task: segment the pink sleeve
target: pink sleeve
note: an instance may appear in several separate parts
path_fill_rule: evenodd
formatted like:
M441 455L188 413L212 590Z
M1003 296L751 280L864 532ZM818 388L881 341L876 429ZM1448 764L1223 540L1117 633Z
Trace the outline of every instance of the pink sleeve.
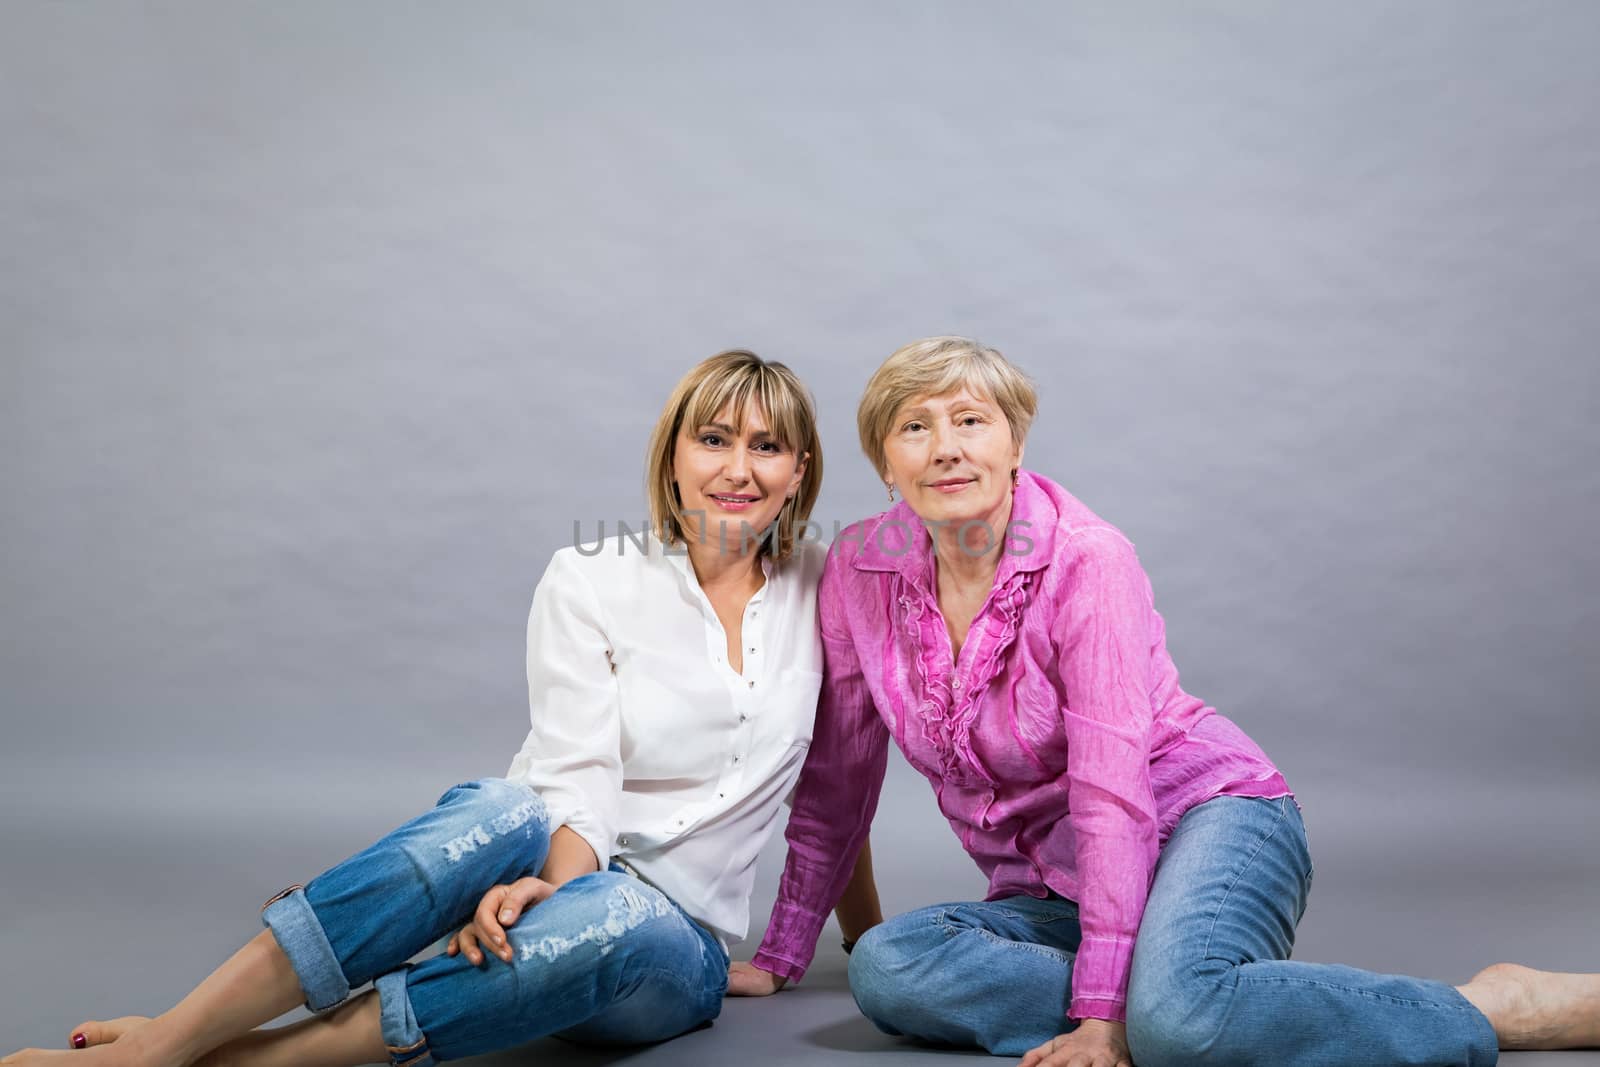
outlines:
M810 963L823 925L843 894L861 845L866 840L885 773L888 733L874 706L849 634L842 588L846 563L836 551L828 559L819 590L819 617L824 655L824 673L811 745L797 783L786 833L788 852L768 930L752 962L758 967L791 980L799 980Z
M1151 671L1154 610L1150 585L1131 544L1111 529L1079 534L1055 635L1067 703L1063 715L1068 744L1068 808L1075 840L1082 942L1074 966L1069 1017L1123 1021L1134 943L1158 853L1157 813L1149 775L1149 740L1152 718Z

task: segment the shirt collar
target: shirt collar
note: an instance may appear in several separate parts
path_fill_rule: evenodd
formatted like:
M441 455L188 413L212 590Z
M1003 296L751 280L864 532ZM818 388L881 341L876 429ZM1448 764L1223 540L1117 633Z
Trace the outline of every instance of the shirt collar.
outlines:
M859 524L862 546L850 561L856 570L898 572L909 582L931 590L933 569L932 539L927 529L904 500L873 519ZM1052 559L1059 510L1037 475L1022 469L1014 491L1006 541L995 576L996 587L1018 572L1042 570Z
M683 542L669 546L652 531L650 535L650 554L666 560L691 588L699 589L699 582L687 552L687 545ZM752 595L750 603L760 602L772 580L775 569L771 557L764 553L760 558L764 579L762 586Z

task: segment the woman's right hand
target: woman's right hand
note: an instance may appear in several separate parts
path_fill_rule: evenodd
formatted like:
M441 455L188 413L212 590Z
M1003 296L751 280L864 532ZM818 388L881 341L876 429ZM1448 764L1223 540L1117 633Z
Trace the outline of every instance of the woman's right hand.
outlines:
M735 962L730 965L727 996L766 996L777 992L786 985L787 979L757 967L753 963L743 962Z
M485 893L472 920L451 938L446 948L446 955L464 954L476 967L485 961L481 946L489 949L505 962L512 962L513 952L503 929L513 925L524 911L546 899L555 892L557 887L539 878L530 876L509 884L493 886Z

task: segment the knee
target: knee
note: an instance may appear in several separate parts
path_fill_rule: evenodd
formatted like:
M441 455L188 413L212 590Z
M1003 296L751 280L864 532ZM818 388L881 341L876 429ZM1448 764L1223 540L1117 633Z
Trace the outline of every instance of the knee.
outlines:
M915 1032L914 1020L917 1008L926 997L918 997L914 975L915 951L898 927L899 920L892 920L872 928L856 942L848 959L848 976L850 989L862 1014L885 1032L899 1034Z
M1130 981L1127 1008L1127 1039L1131 1055L1139 1067L1245 1067L1246 1062L1221 1040L1230 996L1235 984L1235 968L1223 961L1197 969L1177 968L1157 974L1146 974L1137 966Z
M519 960L549 965L583 965L615 970L648 958L669 928L686 922L663 894L624 874L608 870L586 874L562 885L552 897L535 907L510 933Z
M479 779L459 784L446 791L439 799L439 805L450 805L472 810L473 817L497 836L528 826L548 831L548 811L542 796L529 786L502 778Z

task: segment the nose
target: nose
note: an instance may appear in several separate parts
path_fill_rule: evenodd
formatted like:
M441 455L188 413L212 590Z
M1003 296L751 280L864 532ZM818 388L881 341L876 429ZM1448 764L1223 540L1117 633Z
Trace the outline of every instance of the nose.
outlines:
M747 450L742 447L736 447L730 450L725 466L725 475L730 481L741 485L750 480L750 475Z
M931 426L931 461L936 464L946 464L953 463L959 459L959 449L956 437L951 428L941 422Z

